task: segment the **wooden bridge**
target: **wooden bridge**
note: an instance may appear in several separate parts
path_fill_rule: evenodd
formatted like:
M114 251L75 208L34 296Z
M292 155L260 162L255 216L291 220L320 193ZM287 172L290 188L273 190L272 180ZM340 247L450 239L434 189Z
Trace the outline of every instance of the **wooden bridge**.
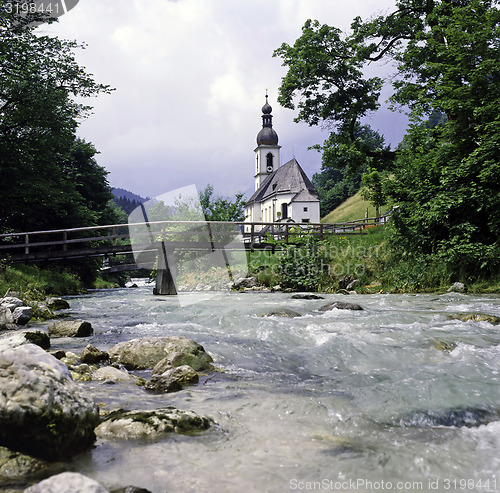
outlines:
M0 257L11 263L25 263L87 257L107 257L142 252L157 252L163 242L170 250L201 251L212 251L225 248L241 250L276 249L276 245L268 243L270 237L281 240L288 243L292 237L307 235L323 238L333 235L362 234L365 229L383 223L385 218L369 218L361 220L341 223L331 223L255 222L162 221L53 230L0 234ZM237 233L239 237L238 242L234 240ZM134 229L140 232L134 234Z

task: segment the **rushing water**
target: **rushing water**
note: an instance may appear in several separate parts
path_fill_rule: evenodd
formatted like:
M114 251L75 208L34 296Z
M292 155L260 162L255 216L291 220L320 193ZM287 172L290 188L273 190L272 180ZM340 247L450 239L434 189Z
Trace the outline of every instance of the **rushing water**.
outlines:
M104 350L118 342L144 336L182 335L201 343L223 372L212 373L198 384L173 394L153 395L134 385L94 382L84 383L104 408L152 409L169 405L212 417L218 426L197 436L170 435L156 442L98 440L94 449L73 462L70 467L112 488L132 484L160 493L206 493L317 491L500 491L500 327L484 322L461 322L452 316L462 312L480 312L500 316L500 297L453 294L437 295L323 295L325 300L295 300L285 293L231 293L182 308L171 297L153 297L151 285L133 289L99 291L71 299L73 315L91 322L96 333L89 342ZM362 304L364 311L334 310L322 313L317 308L334 299ZM297 318L258 317L262 313L279 307L294 309L303 315ZM90 340L53 340L53 348L80 351ZM451 351L438 350L439 342L457 346Z

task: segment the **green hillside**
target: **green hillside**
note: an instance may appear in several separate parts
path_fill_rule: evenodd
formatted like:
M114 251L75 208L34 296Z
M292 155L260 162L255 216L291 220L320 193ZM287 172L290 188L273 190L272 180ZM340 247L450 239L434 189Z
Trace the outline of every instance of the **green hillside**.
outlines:
M360 191L353 196L348 199L322 219L321 222L326 223L332 223L343 222L362 219L365 218L367 209L368 209L368 217L376 217L376 211L374 206L368 201L361 198ZM390 205L382 207L382 215L392 207Z

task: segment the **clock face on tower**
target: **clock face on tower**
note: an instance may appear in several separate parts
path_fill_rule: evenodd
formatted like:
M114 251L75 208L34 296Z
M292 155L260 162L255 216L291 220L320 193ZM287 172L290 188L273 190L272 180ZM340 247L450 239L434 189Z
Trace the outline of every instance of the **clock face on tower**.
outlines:
M271 166L267 166L267 172L271 173L273 171L273 167Z

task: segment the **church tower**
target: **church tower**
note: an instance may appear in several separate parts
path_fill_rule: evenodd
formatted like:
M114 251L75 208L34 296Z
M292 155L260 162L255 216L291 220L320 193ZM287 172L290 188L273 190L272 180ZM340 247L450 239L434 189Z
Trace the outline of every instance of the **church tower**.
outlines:
M255 154L255 190L258 190L266 177L275 171L280 167L280 150L281 146L278 145L278 136L276 132L272 127L272 108L268 102L268 96L266 91L266 102L262 109L262 128L257 136L257 148L254 150Z

